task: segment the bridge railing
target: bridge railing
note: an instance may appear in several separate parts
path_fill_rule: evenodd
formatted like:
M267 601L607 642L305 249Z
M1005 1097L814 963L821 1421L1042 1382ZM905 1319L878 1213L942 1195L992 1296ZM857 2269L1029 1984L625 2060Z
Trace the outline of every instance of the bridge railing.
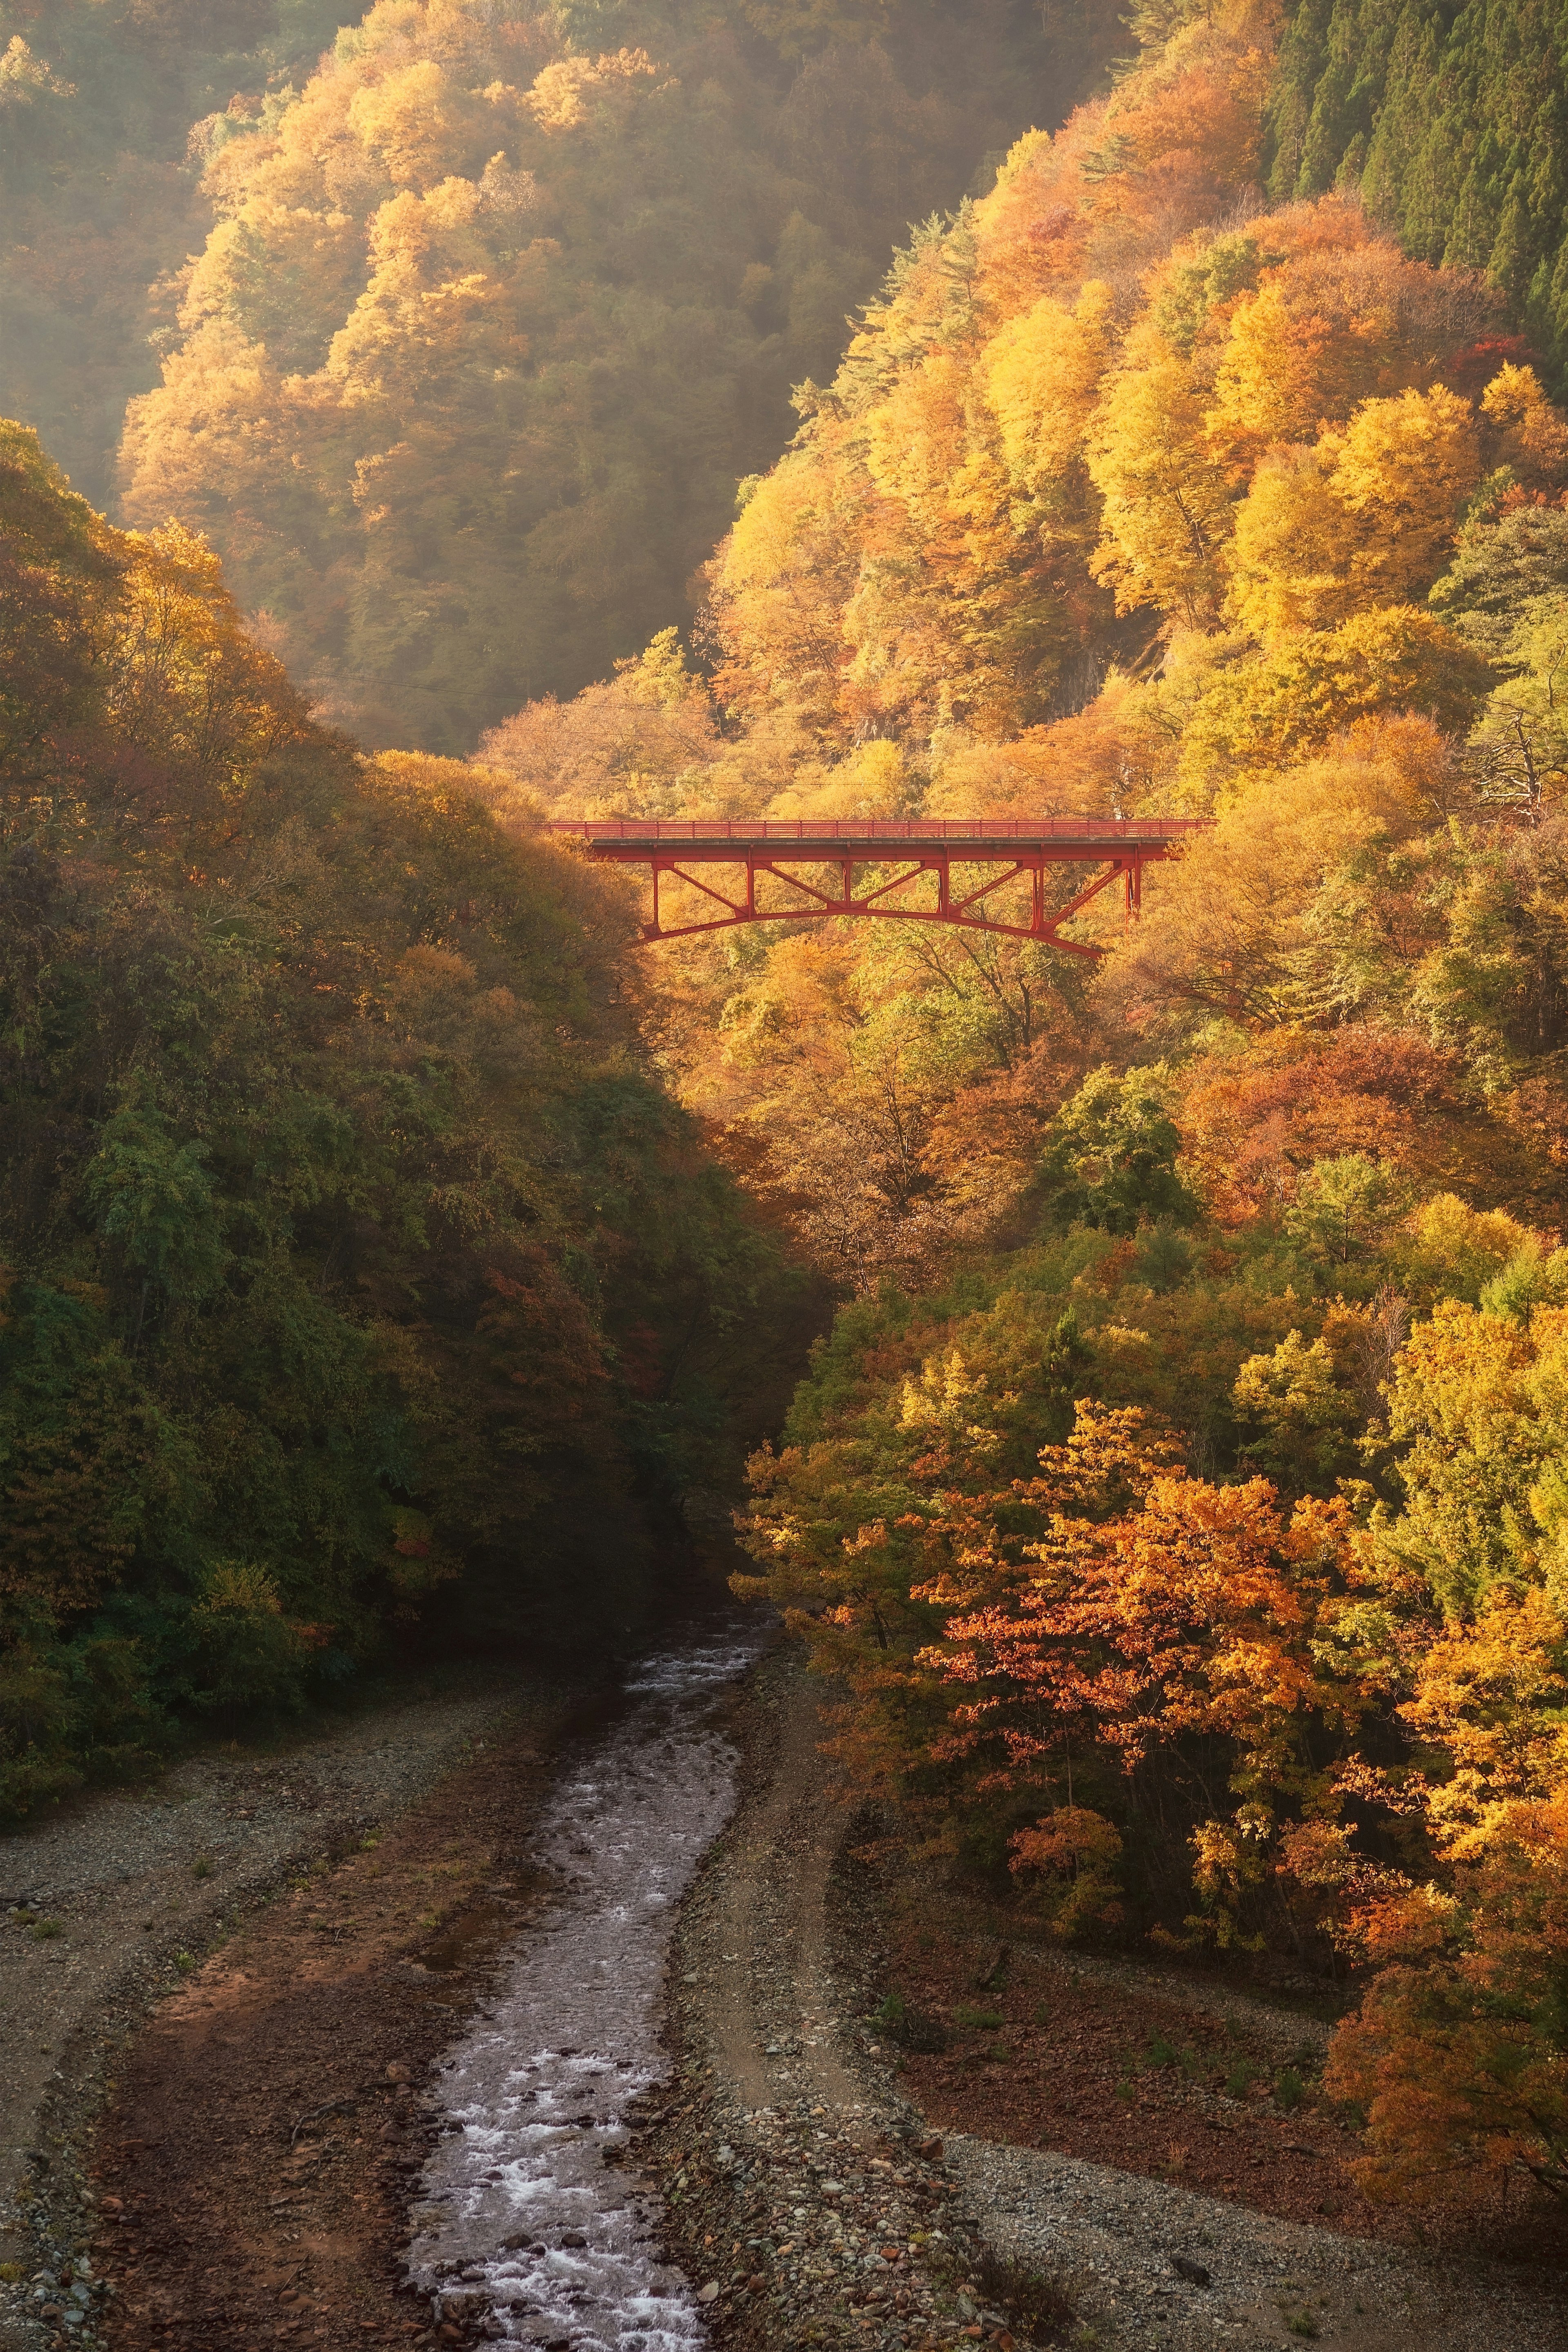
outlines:
M1207 827L1205 819L1183 817L1082 818L1051 816L1030 818L790 819L753 820L565 820L553 822L549 829L592 842L661 845L732 841L742 846L803 842L888 843L995 842L999 845L1055 840L1123 842L1168 841Z

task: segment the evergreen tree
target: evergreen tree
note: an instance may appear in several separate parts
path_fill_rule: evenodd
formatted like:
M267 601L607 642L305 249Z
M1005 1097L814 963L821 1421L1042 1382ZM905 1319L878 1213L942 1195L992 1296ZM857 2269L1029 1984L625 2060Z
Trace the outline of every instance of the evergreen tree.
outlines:
M1568 365L1568 280L1562 265L1568 244L1568 91L1563 74L1568 13L1561 0L1306 0L1291 13L1283 38L1268 122L1268 184L1274 197L1312 196L1336 186L1360 186L1377 218L1396 232L1407 251L1432 262L1479 269L1513 304L1557 372Z

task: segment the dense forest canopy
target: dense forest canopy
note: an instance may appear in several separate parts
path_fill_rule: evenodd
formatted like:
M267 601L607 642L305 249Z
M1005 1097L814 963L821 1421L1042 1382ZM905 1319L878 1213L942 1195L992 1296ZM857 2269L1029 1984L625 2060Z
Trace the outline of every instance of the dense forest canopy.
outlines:
M836 369L852 308L871 289L909 220L951 204L1032 119L1060 119L1089 47L1074 26L1048 38L1035 6L989 0L957 13L921 5L552 7L379 0L300 87L236 100L202 131L216 226L184 278L161 386L132 404L120 465L121 511L148 528L174 514L209 535L271 642L331 711L370 740L457 751L525 696L578 688L690 607L687 585L731 516L736 479L773 457L791 430L790 387Z
M1358 187L1370 207L1418 258L1485 270L1555 369L1568 362L1568 182L1563 175L1568 94L1563 83L1563 11L1541 0L1310 0L1291 12L1267 127L1268 185L1276 197L1317 194L1335 186Z
M184 1720L289 1706L419 1642L614 1654L647 1619L680 1496L730 1484L738 1446L770 1425L806 1293L658 1081L637 1036L633 913L617 884L531 836L502 835L459 764L406 752L370 760L313 723L277 663L246 638L211 551L177 526L145 537L118 533L69 492L23 427L0 439L0 1806L25 1809L81 1774L143 1769Z
M536 702L485 736L483 758L561 812L931 814L1038 808L1216 814L1215 836L1152 896L1145 920L1092 991L1079 970L1028 944L925 933L740 932L724 950L676 950L687 981L666 995L667 1048L701 1109L841 1276L863 1287L984 1228L1026 1181L1051 1091L1116 1021L1156 1053L1194 1041L1215 1020L1383 1016L1416 990L1445 995L1479 880L1458 815L1550 807L1564 757L1552 688L1568 541L1561 504L1568 428L1498 293L1480 274L1410 260L1350 197L1268 205L1258 187L1273 83L1272 17L1243 6L1185 25L1055 137L1030 133L1005 161L994 189L910 245L785 457L745 488L743 511L710 567L700 673L668 634L572 703ZM1557 1049L1562 999L1531 938L1488 1014L1522 1055ZM1547 1213L1554 1196L1532 1141L1541 1104L1494 1146L1515 1206ZM1495 1126L1518 1089L1456 1003L1444 1005L1444 1048L1473 1049L1492 1076L1477 1112ZM1539 904L1533 833L1494 887Z

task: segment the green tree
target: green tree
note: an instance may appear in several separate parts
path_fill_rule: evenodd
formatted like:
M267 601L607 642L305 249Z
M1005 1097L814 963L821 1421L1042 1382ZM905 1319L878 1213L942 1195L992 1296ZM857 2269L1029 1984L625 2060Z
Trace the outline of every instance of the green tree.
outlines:
M1367 1277L1392 1240L1394 1228L1408 1202L1406 1181L1394 1164L1351 1151L1319 1160L1304 1171L1284 1216L1285 1230L1300 1243L1325 1281L1353 1283Z
M1360 1417L1354 1394L1340 1382L1332 1351L1323 1338L1306 1342L1300 1329L1292 1329L1269 1355L1249 1357L1238 1372L1232 1394L1238 1412L1259 1429L1259 1434L1240 1449L1264 1471L1300 1491L1330 1480L1354 1459L1349 1444Z
M1121 1076L1106 1066L1091 1073L1053 1121L1039 1171L1053 1221L1060 1224L1079 1223L1117 1234L1133 1234L1142 1223L1164 1219L1185 1223L1195 1213L1195 1201L1175 1169L1182 1136L1171 1115L1170 1094L1163 1072L1134 1071Z
M1452 11L1426 0L1299 0L1288 16L1269 114L1268 186L1277 200L1316 195L1335 186L1359 185L1372 208L1393 224L1409 251L1430 262L1483 270L1522 312L1532 333L1562 366L1568 289L1562 268L1565 194L1558 163L1565 128L1556 11L1527 0L1484 0Z

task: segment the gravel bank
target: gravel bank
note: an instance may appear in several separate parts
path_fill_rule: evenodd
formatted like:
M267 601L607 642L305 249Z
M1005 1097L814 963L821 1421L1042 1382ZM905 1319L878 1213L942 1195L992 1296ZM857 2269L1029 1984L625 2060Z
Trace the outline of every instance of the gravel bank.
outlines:
M871 2019L885 1986L885 1956L859 1871L837 1871L849 1823L826 1788L814 1687L787 1649L763 1664L734 1727L748 1761L741 1807L685 1906L668 1997L677 2087L648 2118L637 2154L663 2186L671 2252L700 2286L717 2343L752 2352L795 2347L953 2347L976 2342L1076 2344L1113 2352L1208 2352L1225 2343L1289 2346L1313 2336L1352 2352L1552 2352L1568 2342L1561 2283L1523 2270L1429 2262L1402 2247L1300 2224L1107 2167L958 2134L942 2143L904 2095ZM1319 2021L1213 1988L1215 2010L1298 2041L1323 2031ZM1167 1972L1114 1960L1103 1965L1113 1980L1166 1985Z
M0 2013L5 2024L0 2106L0 2344L22 2351L59 2333L90 2343L98 2297L84 2248L91 2205L83 2164L86 2137L132 2032L279 1881L359 1839L407 1807L495 1733L507 1713L510 1687L499 1679L482 1689L395 1703L282 1750L193 1757L145 1792L93 1796L0 1843ZM37 2315L47 2305L61 2315L46 2332ZM74 2269L69 2290L59 2289L59 2273Z
M1348 2352L1540 2352L1568 2344L1568 2315L1549 2283L1498 2265L1458 2268L1415 2260L1384 2243L1298 2225L1145 2179L1053 2155L954 2135L944 2144L947 2161L987 2242L1007 2259L1065 2280L1075 2306L1103 2344L1152 2352L1211 2352L1218 2345L1292 2345L1312 2336ZM1200 2284L1177 2273L1178 2259L1207 2274Z
M831 1915L840 1897L831 1874L847 1817L826 1798L815 1699L792 1651L780 1651L760 1668L734 1726L745 1761L741 1806L685 1906L672 1962L671 2030L679 2054L676 2094L652 2115L636 2152L663 2186L670 2248L698 2289L719 2343L758 2347L942 2342L943 2275L963 2235L949 2210L954 2189L918 2120L857 2042L856 2020L865 2010L877 1958L874 1922L861 1916L845 1939Z
M428 2180L440 2065L541 1894L540 1836L554 1734L521 1751L500 1689L392 1709L283 1755L193 1761L150 1797L101 1800L1 1848L6 1888L62 1933L0 1930L0 1992L8 2028L4 2116L22 2194L7 2212L27 2271L0 2310L0 2342L19 2351L110 2341L114 2352L258 2352L273 2336L437 2347L502 2333L496 2316L397 2294L410 2208ZM826 1788L815 1685L780 1646L720 1721L743 1756L741 1804L686 1901L672 1949L666 2010L673 2072L609 2149L628 2196L654 2192L665 2249L693 2286L701 2323L721 2352L954 2352L977 2341L1170 2352L1319 2339L1360 2352L1568 2352L1560 2285L1536 2273L1425 2260L1406 2249L1289 2221L1110 2167L960 2133L940 2141L908 2096L872 2020L890 1967L867 1872L842 1861L850 1822ZM89 2258L83 2147L110 2059L145 2013L155 2019L127 2054L97 2159L106 2197ZM113 2272L117 2296L105 2326L94 2263ZM361 1841L380 1822L392 1824L374 1853Z

